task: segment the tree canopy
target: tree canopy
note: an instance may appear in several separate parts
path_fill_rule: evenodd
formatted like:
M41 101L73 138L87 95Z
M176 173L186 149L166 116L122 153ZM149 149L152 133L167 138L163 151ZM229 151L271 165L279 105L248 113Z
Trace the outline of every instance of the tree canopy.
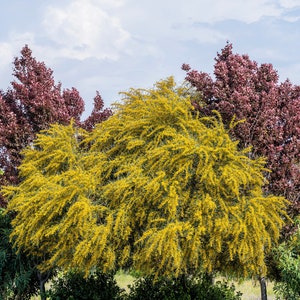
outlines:
M216 270L230 271L244 275L264 274L266 270L265 263L265 253L277 240L282 226L286 203L283 197L263 194L265 163L263 158L249 158L250 149L239 149L238 142L231 139L218 114L205 117L199 116L192 105L186 89L175 85L173 77L159 82L151 90L133 89L124 94L123 102L115 104L114 115L98 125L89 133L74 126L55 125L38 135L32 146L23 151L24 159L19 169L22 181L19 185L4 187L3 191L9 201L8 210L16 213L11 237L17 247L35 255L49 255L49 259L41 266L44 270L54 265L66 268L75 267L89 272L94 266L99 266L105 271L131 264L137 269L155 275L176 275L196 272L203 269L209 272Z

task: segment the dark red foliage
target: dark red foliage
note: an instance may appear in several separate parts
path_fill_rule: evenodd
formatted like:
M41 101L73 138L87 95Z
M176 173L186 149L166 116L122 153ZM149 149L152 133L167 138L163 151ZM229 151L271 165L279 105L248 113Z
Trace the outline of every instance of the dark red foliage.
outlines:
M96 95L94 98L94 107L92 112L90 116L82 123L82 127L85 129L89 131L93 129L96 123L99 123L99 121L103 121L107 119L108 117L112 115L112 113L111 109L108 108L104 109L104 102L98 91L96 91Z
M267 160L267 167L273 171L267 176L269 183L266 187L266 192L284 196L291 201L291 215L300 214L300 109L300 86L294 85L288 80L282 83L278 83L278 75L270 63L258 65L255 61L250 60L248 55L241 55L232 53L232 44L228 43L217 56L215 60L214 72L215 78L206 73L193 70L186 64L181 68L187 72L186 79L200 94L201 100L193 105L204 114L211 114L213 110L218 110L221 114L224 122L228 127L234 115L238 121L244 119L245 123L240 123L232 130L232 134L239 142L240 147L253 146L251 156L265 156Z
M84 110L84 102L76 88L61 90L61 83L55 84L53 76L53 71L42 62L38 62L32 55L32 52L27 45L21 51L21 56L15 59L13 73L15 79L11 84L12 86L5 92L1 92L0 98L0 167L5 172L0 181L0 185L11 184L15 184L19 182L17 166L18 167L22 158L21 151L32 142L36 135L40 130L47 129L51 123L68 124L72 118L77 125L88 129L92 128L95 124L102 121L111 115L111 111L108 108L103 110L104 104L98 92L95 101L95 106L92 114L85 122L81 122L80 118ZM5 206L5 200L0 196L0 206Z

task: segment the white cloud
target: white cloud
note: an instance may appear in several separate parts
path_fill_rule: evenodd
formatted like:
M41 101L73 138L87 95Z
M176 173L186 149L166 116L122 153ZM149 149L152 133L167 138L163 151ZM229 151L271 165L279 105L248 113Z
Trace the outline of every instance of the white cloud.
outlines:
M1 56L0 65L0 74L2 87L4 86L8 86L12 80L12 74L13 62L15 57L19 56L21 49L27 44L30 46L34 44L34 34L29 32L22 33L10 32L8 40L4 42L0 42L0 58Z
M217 0L213 1L209 0L203 0L199 6L198 5L199 10L193 10L194 14L193 17L194 19L202 22L213 23L229 20L234 20L241 21L247 23L251 23L259 21L263 17L267 16L276 17L280 16L281 12L277 5L275 1L265 0L246 0L242 1L238 0L225 1L221 0ZM196 2L193 3L196 5Z
M114 16L110 15L102 8L100 4L105 3L109 1L81 0L72 1L67 7L49 6L46 13L43 23L47 36L59 47L55 49L61 56L71 58L80 59L84 59L89 57L117 59L124 46L130 37L130 34L122 28L120 21ZM115 5L120 6L120 1L113 2Z
M128 0L125 11L123 11L122 19L131 18L133 23L137 21L143 21L144 27L146 27L150 24L156 28L162 24L167 24L171 22L185 22L188 20L195 22L214 23L229 20L236 20L248 23L255 22L266 16L277 17L281 15L282 10L274 0L230 0L226 1L222 0L201 0L177 1L167 0L154 4L155 1L142 1ZM160 29L164 30L165 26Z
M300 1L298 0L279 0L280 4L283 9L283 20L287 21L288 22L297 22L300 18L300 10L299 12L300 5Z
M124 26L131 34L136 39L141 41L145 44L150 43L155 46L160 47L155 44L164 39L173 39L178 41L191 40L197 41L201 43L215 43L228 38L227 34L223 32L222 28L218 23L230 20L234 20L246 23L252 23L257 22L264 17L273 17L280 18L285 10L277 4L275 0L230 0L226 1L222 0L201 0L177 1L172 0L156 1L144 1L128 0L122 9L114 11Z
M293 8L300 7L300 1L298 0L279 0L280 5L285 8L290 8L288 9Z
M91 2L98 6L101 5L101 7L110 8L118 8L124 6L126 0L91 0ZM83 1L84 3L84 0Z
M81 64L77 60L83 60L89 58L95 58L95 63L90 69L96 69L95 65L99 63L101 71L107 74L111 71L109 67L104 71L100 63L108 61L117 61L114 67L119 70L123 61L131 62L122 67L126 73L125 78L130 77L135 72L139 74L135 79L140 81L139 77L149 77L150 68L159 74L166 69L166 65L182 58L199 55L200 51L204 51L203 44L212 51L219 51L219 45L228 40L236 39L238 44L243 39L247 39L247 35L240 33L239 28L232 29L236 22L225 22L231 20L243 23L241 28L248 28L249 32L254 29L260 28L260 21L265 17L269 17L264 26L270 30L265 35L271 39L271 32L276 32L276 45L269 48L279 48L280 41L289 34L280 21L295 21L299 19L300 0L190 0L186 1L172 0L155 0L149 1L127 0L70 0L66 1L53 0L39 2L39 16L33 9L28 21L25 13L19 23L13 21L6 31L7 38L0 46L1 59L11 64L14 56L18 56L22 47L27 43L39 61L43 61L56 71L58 66L66 61L78 71L81 82L84 75L80 68L85 62ZM265 61L276 60L276 52L266 52L258 57L266 57ZM297 41L298 35L296 30L294 39L286 38L285 46L289 40ZM261 42L252 39L252 43L256 48ZM21 27L26 22L35 24L29 27ZM137 70L133 72L132 63L139 65ZM245 50L251 49L252 44ZM66 77L69 73L64 70ZM29 1L32 6L34 1ZM15 33L11 33L12 27Z
M193 40L202 43L215 43L229 38L217 23L229 20L235 20L247 23L257 22L265 16L283 18L288 21L297 21L298 17L285 13L300 4L298 0L226 0L190 0L185 2L173 0L158 1L116 0L72 0L67 2L63 1L53 1L45 10L43 22L32 35L31 40L23 34L24 41L29 39L29 45L34 45L34 37L47 41L47 44L39 42L35 52L46 55L48 61L58 57L81 60L92 57L99 59L109 59L116 60L125 53L131 56L158 56L162 55L161 41L166 40L189 41Z

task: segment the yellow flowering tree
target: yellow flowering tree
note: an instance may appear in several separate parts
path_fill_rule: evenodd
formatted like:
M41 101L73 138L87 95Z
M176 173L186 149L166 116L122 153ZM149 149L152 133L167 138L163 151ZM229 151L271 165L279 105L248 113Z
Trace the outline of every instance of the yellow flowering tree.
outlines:
M23 248L32 254L38 256L50 257L50 260L45 260L45 270L55 261L59 266L62 262L67 265L73 251L71 245L78 240L82 239L82 235L87 227L88 229L93 221L95 207L91 205L90 196L95 189L95 185L92 174L86 171L81 162L81 154L78 140L84 131L77 130L73 125L65 126L57 124L38 135L32 147L27 148L23 153L24 159L19 169L22 180L18 186L8 186L3 189L5 196L11 199L8 210L16 211L16 216L12 222L13 228L12 239L19 248ZM59 256L56 255L59 248Z
M100 266L105 271L130 264L148 274L169 275L191 274L201 269L210 272L215 270L232 271L241 275L262 274L266 273L265 254L278 239L280 230L284 222L286 200L280 197L263 194L262 187L265 182L263 175L265 161L261 158L251 160L248 155L250 149L239 150L235 141L231 140L219 117L199 117L191 105L187 90L176 86L172 77L157 83L151 90L132 89L124 95L123 103L115 104L114 115L100 124L90 133L76 131L72 125L65 127L57 125L38 137L33 147L24 152L25 157L20 169L23 180L20 186L5 188L5 195L10 199L8 209L16 212L12 236L17 246L35 254L48 254L49 259L42 267L46 268L54 264L65 268L76 267L89 272L94 266Z

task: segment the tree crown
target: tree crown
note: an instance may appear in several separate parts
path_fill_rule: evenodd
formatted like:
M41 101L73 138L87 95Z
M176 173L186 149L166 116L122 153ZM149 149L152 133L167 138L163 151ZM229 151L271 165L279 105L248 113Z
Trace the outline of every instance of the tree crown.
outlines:
M238 274L262 274L266 271L264 259L266 251L277 241L285 212L285 200L280 197L263 195L262 187L265 182L263 175L265 161L261 158L250 159L248 155L249 149L240 150L231 138L218 116L200 117L195 114L186 90L176 86L172 77L159 82L150 90L132 89L124 95L124 101L115 105L114 115L97 126L90 133L82 132L84 137L81 143L72 125L66 127L57 125L37 137L33 148L28 148L24 154L25 158L19 169L24 180L19 186L5 188L5 195L10 198L8 209L17 212L12 237L18 247L24 247L31 252L50 253L49 263L67 267L74 266L88 271L97 265L107 270L132 262L136 268L157 275L165 275L197 272L201 267L208 271L219 270L234 271Z

